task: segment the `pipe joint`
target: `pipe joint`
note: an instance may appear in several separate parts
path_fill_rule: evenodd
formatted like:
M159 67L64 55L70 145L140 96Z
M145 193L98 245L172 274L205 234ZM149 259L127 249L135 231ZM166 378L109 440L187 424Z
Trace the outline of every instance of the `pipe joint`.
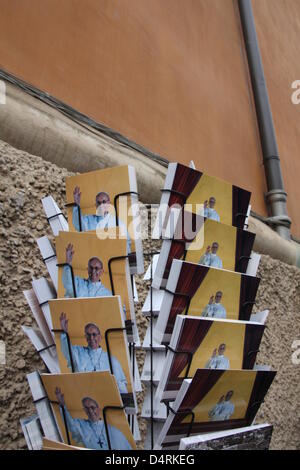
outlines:
M267 205L271 205L277 203L286 203L287 199L287 194L285 190L281 189L274 189L265 193L265 197L267 202Z

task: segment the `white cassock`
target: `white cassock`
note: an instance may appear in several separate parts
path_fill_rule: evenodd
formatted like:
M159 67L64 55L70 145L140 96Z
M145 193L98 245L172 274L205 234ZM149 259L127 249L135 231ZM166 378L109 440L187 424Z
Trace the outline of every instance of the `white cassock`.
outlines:
M214 303L212 304L207 304L202 313L202 316L205 317L210 317L215 318L226 319L226 310L222 304L220 303Z
M214 267L222 269L223 265L222 264L222 260L217 255L212 253L210 253L202 255L198 263L198 264L202 264L208 266Z
M96 282L93 282L89 279L84 279L78 276L74 276L76 295L78 297L93 297L108 296L112 296L112 294L100 281ZM69 266L64 266L62 276L62 280L65 290L65 297L75 297L75 293L73 292L73 288L71 272Z
M219 415L221 410L221 405L223 404L217 404L208 412L209 418L210 416L210 421L219 421L220 419Z
M93 214L85 215L81 215L81 219L82 231L90 231L98 229L116 228L116 217L112 214L108 213L104 216ZM118 220L119 226L122 234L126 234L127 240L127 252L130 253L131 251L131 240L129 235L127 229L126 225L119 219ZM73 225L78 232L79 230L79 223L78 210L76 206L73 209L73 215L72 219Z
M221 403L216 405L210 410L208 414L210 418L211 421L224 421L230 419L231 415L235 412L234 411L235 408L233 403L229 401L225 401Z
M206 363L205 368L210 369L230 369L230 363L228 359L223 355L217 355L215 356L210 358L208 362Z
M74 276L74 280L76 293L76 297L101 297L112 296L112 292L107 289L100 281L96 282L93 282L89 279L84 279L78 276ZM71 271L69 266L63 266L62 281L65 289L65 293L64 297L71 298L75 297L75 294L73 290L72 278ZM123 308L124 317L126 320L126 308L124 303Z
M65 405L64 407L65 415L68 429L72 436L72 437L78 444L83 443L86 448L97 450L109 450L106 435L104 421L100 420L95 422L89 420L78 418L74 418L73 419ZM110 425L108 425L109 436L112 450L130 450L132 449L129 443L121 431Z
M203 215L203 216L207 218L215 221L220 222L220 217L218 213L217 213L215 209L207 207L208 208L204 208Z
M229 401L225 401L221 404L221 408L219 412L219 419L224 421L230 419L230 418L234 412L234 410L235 408L233 403Z
M100 347L96 349L92 349L88 347L71 345L71 350L74 368L74 372L86 372L110 370L108 354ZM127 386L127 381L121 365L119 361L115 357L111 355L112 369L118 385L120 393L128 393ZM62 333L60 338L61 342L61 351L68 362L67 366L71 369L71 364L66 333Z

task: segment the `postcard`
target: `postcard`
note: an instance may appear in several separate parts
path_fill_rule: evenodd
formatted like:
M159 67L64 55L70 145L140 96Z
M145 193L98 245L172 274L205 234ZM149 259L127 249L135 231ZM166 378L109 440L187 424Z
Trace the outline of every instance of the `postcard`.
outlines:
M125 238L127 242L127 252L129 255L131 273L143 273L144 269L143 262L143 255L142 240L140 230L140 219L138 199L136 175L134 167L129 165L103 169L73 176L66 178L66 195L68 206L68 216L70 231L96 231L108 228L113 228L118 226L120 230L117 236Z
M259 284L261 279L256 277L197 264L178 260L173 260L167 285L164 294L159 315L154 330L154 339L159 344L170 341L174 326L177 314L186 314L195 316L248 321L250 318Z
M98 371L96 372L81 372L70 374L42 374L41 378L49 400L53 407L57 422L63 436L64 443L96 450L135 450L136 446L126 416L115 378L107 371Z
M217 178L212 177L192 168L183 165L178 163L170 163L168 169L153 234L154 238L160 238L163 234L164 230L167 225L170 214L170 209L176 207L198 214L224 224L230 225L243 229L247 215L251 192Z
M276 374L276 371L232 370L198 369L193 378L184 380L175 401L169 409L169 414L154 449L167 448L179 444L181 438L201 433L218 431L243 427L251 425L256 414Z
M49 302L50 309L55 336L55 340L60 369L60 373L75 372L87 372L108 370L115 376L122 399L127 411L135 412L136 405L126 332L124 326L123 311L119 295L110 297L103 297L53 300Z
M255 237L254 233L223 224L192 214L185 212L183 214L184 218L176 221L176 226L174 238L170 239L164 239L162 245L161 250L153 278L153 287L159 289L165 286L169 275L171 266L173 259L179 259L211 267L244 273L247 271L248 263L251 257L251 252Z
M267 424L261 424L230 430L204 434L181 439L179 449L180 450L192 451L197 450L268 450L270 445L273 429L273 425Z
M137 342L138 335L135 318L135 314L131 279L129 271L128 259L126 259L126 240L122 239L113 239L107 238L100 240L95 234L89 233L65 232L61 232L56 239L56 252L59 265L58 282L58 298L100 297L105 296L120 295L123 309L125 324L132 327L132 334Z
M198 369L253 369L265 326L257 323L234 320L226 320L178 315L166 358L162 366L163 370L155 398L159 400L170 399L175 399L184 379L193 377Z

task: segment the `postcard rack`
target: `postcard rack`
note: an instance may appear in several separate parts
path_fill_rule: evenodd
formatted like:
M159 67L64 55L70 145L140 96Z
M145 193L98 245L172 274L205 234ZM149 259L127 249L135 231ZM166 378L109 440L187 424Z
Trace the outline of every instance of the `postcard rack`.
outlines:
M150 316L149 314L150 322L150 393L150 426L151 448L152 450L154 447L154 422L155 420L153 410L154 412L154 405L153 403L154 395L153 391L155 386L153 378L153 350L154 352L153 343L153 321L154 317L153 308L153 285L152 287L153 279L153 256L159 254L160 252L150 250L152 251L142 254L150 260ZM175 195L182 198L184 204L187 198L187 197L184 193L171 189L161 189L161 192L167 192ZM170 294L185 297L188 299L185 311L185 314L188 314L188 312L191 300L190 296L186 294L176 293L172 292L165 288L163 290L170 293ZM188 410L187 414L191 414L192 417L188 431L187 438L191 433L194 421L194 414L192 410ZM178 414L170 407L169 403L164 402L167 409L167 414L171 412L174 414ZM188 373L193 356L189 357L187 372ZM176 240L180 243L186 244L186 241L182 240ZM147 209L151 208L151 204L146 204ZM186 250L184 250L184 260L186 256ZM172 349L168 346L166 346L166 349Z
M160 253L156 251L152 251L143 254L145 257L150 258L150 311L149 320L150 318L150 344L149 342L150 350L150 418L150 427L151 447L151 451L154 447L154 405L153 401L154 397L154 390L155 386L153 378L153 350L154 352L153 343L153 321L154 317L153 308L153 289L152 285L153 277L153 265L152 263L154 254L155 255ZM187 294L179 293L175 293L168 290L165 287L163 290L170 293L170 294L185 297L188 299L187 305L185 308L185 314L188 314L188 311L191 300L191 297ZM194 414L192 410L186 410L186 416L191 415L191 419L187 433L186 438L191 434L195 418ZM189 354L188 366L186 372L186 378L189 371L192 360L193 354L187 351L181 351L177 353L184 354ZM163 402L167 409L167 414L172 413L175 415L179 415L183 413L177 412L172 409L167 401L163 401ZM176 353L171 347L165 345L166 350L168 349Z

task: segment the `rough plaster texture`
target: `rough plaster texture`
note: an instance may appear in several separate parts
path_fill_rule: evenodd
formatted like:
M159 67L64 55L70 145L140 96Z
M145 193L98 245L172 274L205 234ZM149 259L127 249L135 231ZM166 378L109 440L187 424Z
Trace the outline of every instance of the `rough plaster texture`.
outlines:
M6 342L6 366L0 365L0 449L21 449L26 447L19 422L20 418L28 416L34 412L31 395L26 380L26 374L38 368L43 371L43 363L39 360L30 343L21 330L21 324L30 326L35 323L21 291L31 288L31 278L48 275L41 259L35 239L46 234L51 238L51 232L43 213L40 198L48 194L53 195L62 210L64 210L64 178L69 172L39 158L13 148L7 144L0 142L0 232L1 236L0 259L1 266L0 279L1 300L0 323L0 339ZM269 364L279 372L257 417L257 422L269 422L275 426L271 445L272 449L300 449L300 386L299 381L300 365L292 363L292 344L294 340L300 340L300 271L296 268L262 255L259 273L262 278L255 309L259 310L269 308L270 313L259 356L259 362ZM140 302L137 306L137 315L141 336L144 334L148 320L142 317L140 311L147 292L148 286L139 275L136 280L138 286ZM137 352L140 370L144 359L144 351ZM145 420L140 420L141 433L144 437L146 425ZM150 248L150 242L145 242L145 251L155 247L154 243ZM141 404L143 397L140 393L137 401ZM141 442L137 447L142 448Z

